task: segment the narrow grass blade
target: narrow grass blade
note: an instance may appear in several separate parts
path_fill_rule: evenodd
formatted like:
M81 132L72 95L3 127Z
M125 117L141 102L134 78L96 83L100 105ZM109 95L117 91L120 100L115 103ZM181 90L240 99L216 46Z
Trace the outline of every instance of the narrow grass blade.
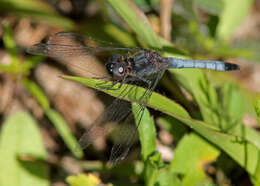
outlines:
M32 81L28 80L29 79L24 79L23 82L24 85L33 96L35 97L42 107L46 115L50 120L53 124L57 130L57 131L67 146L71 151L77 158L82 158L83 154L82 150L79 147L76 152L75 148L79 146L76 139L71 132L68 126L68 125L61 115L56 111L50 108L50 104L48 99L38 85Z
M70 130L66 122L59 113L52 109L47 109L45 112L45 113L50 120L54 125L56 129L60 135L67 146L70 150L77 158L81 158L83 157L83 153L81 149L80 148L76 148L79 146L75 137L72 135Z
M123 0L125 1L119 0L108 0L108 1L112 6L128 24L135 32L141 39L143 41L151 47L154 48L160 48L161 46L157 37L149 21L145 15L136 5L132 0Z

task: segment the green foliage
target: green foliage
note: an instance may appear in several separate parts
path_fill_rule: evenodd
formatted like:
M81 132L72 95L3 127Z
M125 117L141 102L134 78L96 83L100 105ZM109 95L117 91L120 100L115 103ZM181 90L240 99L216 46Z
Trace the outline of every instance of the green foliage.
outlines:
M138 128L142 150L141 149L141 154L143 161L146 161L150 155L156 152L156 146L155 142L156 138L156 131L154 123L152 118L149 113L147 109L146 108L144 112L141 116L139 112L143 109L140 105L133 103L133 111L135 115L135 119L136 123L139 123L140 121L140 125ZM141 118L141 122L140 120Z
M260 117L260 101L259 96L256 96L254 106L255 106L254 109L255 107L255 112L258 118L258 123L259 125Z
M34 82L26 78L22 79L22 83L41 105L47 116L57 129L58 133L60 134L63 139L65 143L71 151L77 158L81 158L83 155L82 149L75 150L78 145L76 139L72 134L67 124L60 114L56 111L50 108L50 104L48 99L38 85ZM35 66L43 57L32 57L28 59L22 63L18 58L18 54L12 32L10 28L7 23L4 23L5 32L4 37L4 44L12 58L11 65L4 65L0 66L2 70L10 73L17 76L21 75L24 76L29 75L29 70Z
M224 7L222 12L220 16L219 17L219 24L217 30L217 37L220 39L228 40L236 30L237 28L242 22L248 14L252 6L253 0L246 0L248 1L242 0L224 0Z
M67 124L61 115L56 111L52 109L49 109L45 111L45 113L46 115L54 125L55 127L67 146L71 151L77 158L82 158L83 154L82 150L79 148L77 148L78 146L76 138L73 136Z
M141 39L144 42L150 47L156 48L160 48L160 44L158 39L149 22L147 18L133 2L129 0L122 1L120 0L109 0L110 3L113 7L120 15L132 28Z
M87 174L79 174L75 176L69 176L66 180L70 185L71 186L96 186L100 185L100 183L101 181L95 176L91 174L85 175ZM112 186L112 184L109 185Z
M244 94L241 88L238 84L231 81L221 73L215 73L219 83L202 70L184 69L186 70L171 70L169 75L177 81L190 95L193 102L199 108L192 111L172 100L158 93L153 92L146 106L166 114L157 121L173 136L177 147L173 150L174 156L170 164L163 162L162 156L156 149L156 129L153 118L146 108L138 129L141 146L141 156L142 162L130 162L130 165L122 165L112 168L99 162L97 164L85 163L83 167L88 170L92 170L120 177L127 177L132 176L138 181L143 179L146 185L213 185L214 181L206 175L205 168L209 163L217 161L223 151L248 173L255 185L259 185L260 181L259 151L260 147L260 134L255 130L243 125L243 115L248 112L247 107L252 107L249 96ZM252 0L217 0L213 1L203 0L192 1L187 0L177 1L175 5L180 11L172 12L173 26L177 25L173 30L173 38L183 37L187 41L180 45L181 50L158 36L152 28L150 21L142 11L153 11L158 9L160 1L156 0L110 0L106 2L100 1L105 13L106 19L112 19L119 15L127 25L118 25L122 22L115 21L111 24L101 18L93 21L87 20L85 28L71 19L61 15L48 4L43 1L23 0L1 0L0 5L0 11L7 13L11 13L20 18L30 18L35 22L40 22L66 30L73 30L111 38L120 43L129 46L137 45L136 37L145 48L160 49L163 56L169 57L174 56L189 58L193 55L199 58L207 58L211 56L219 58L231 57L256 58L256 52L247 48L233 46L230 38L236 31L248 14L253 2ZM10 116L3 125L0 142L0 166L8 168L0 170L0 185L49 185L49 168L46 163L47 156L34 120L27 113L18 113ZM12 30L7 22L3 22L4 33L3 38L4 45L11 57L11 63L7 65L0 65L0 70L16 77L22 77L22 84L39 103L49 121L53 124L66 145L76 158L82 158L83 154L81 149L75 149L78 145L66 122L56 110L52 109L50 101L38 84L30 79L31 70L40 62L44 61L43 57L35 56L21 62ZM72 186L97 185L101 183L100 179L90 174L80 174L68 177L66 181ZM136 98L143 94L145 90L140 87L129 85L127 87L136 90L122 99L133 102L132 106L137 124L141 116L138 113L140 106ZM96 84L104 81L72 76L64 76L66 79L75 81L97 90ZM99 90L117 98L127 85L123 85L122 90ZM200 22L198 9L203 9L207 14L209 21L205 23ZM255 111L258 118L260 114L259 100L255 100ZM34 161L22 160L24 155L29 157ZM174 86L168 83L166 88L171 92L175 91L168 86ZM187 128L193 129L191 133L187 134ZM107 4L112 6L107 8Z
M219 155L220 151L201 138L201 137L194 133L184 136L178 145L175 151L175 155L170 165L170 170L174 173L183 176L182 181L183 185L194 185L196 184L198 185L205 184L207 181L209 184L213 182L205 175L204 171L204 167L208 164L215 161Z
M149 113L149 112L146 108L143 113L142 117L142 119L139 111L144 108L134 102L133 105L133 110L135 117L136 123L140 122L138 130L141 144L141 153L142 159L144 162L144 177L145 181L148 186L157 185L171 185L178 181L176 177L176 179L172 179L173 174L170 173L168 166L164 165L160 153L156 152L156 131L154 123L152 118Z
M51 121L57 130L57 131L60 135L67 146L71 151L77 158L82 158L83 154L82 150L79 148L75 148L79 146L78 145L76 138L74 137L65 120L58 112L50 108L50 104L47 98L44 93L36 83L27 79L24 79L23 82L24 85L40 104L49 120Z
M219 15L217 14L219 14L223 11L224 7L224 2L226 1L222 0L209 1L205 0L195 0L195 4L196 4L201 7L205 9L206 11L211 13Z
M35 122L28 113L17 113L10 116L5 122L1 132L0 145L0 164L2 168L0 170L0 185L5 185L28 186L26 185L49 186L49 166L44 163L43 161L47 160L47 154L45 149L43 145L43 141L41 137L40 132ZM23 160L22 156L28 156L30 160Z
M37 84L32 81L28 80L29 79L25 79L24 78L23 83L25 86L29 91L38 101L43 109L45 110L50 108L50 104L48 99L45 95L44 93Z
M247 142L246 139L251 137L246 134L243 136L232 135L228 135L220 132L221 130L215 126L208 123L196 120L190 118L182 107L174 102L157 93L153 93L147 104L150 107L172 116L186 124L191 128L211 142L216 145L230 155L236 161L242 166L250 172L248 173L254 174L257 166L255 163L258 158L258 148L252 144ZM100 89L102 91L113 96L118 96L123 89L127 87L128 88L134 87L135 92L126 96L123 99L130 101L137 101L136 97L140 96L146 90L140 87L136 87L132 85L123 85L121 89L117 91ZM94 88L98 88L94 86L103 81L86 78L68 76L64 76L64 78L76 81L84 84L88 86ZM259 137L259 134L256 135Z

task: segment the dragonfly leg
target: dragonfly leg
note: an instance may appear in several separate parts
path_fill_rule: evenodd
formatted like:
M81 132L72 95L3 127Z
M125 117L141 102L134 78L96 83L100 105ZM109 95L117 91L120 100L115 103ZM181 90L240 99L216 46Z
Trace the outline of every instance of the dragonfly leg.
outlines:
M103 77L90 77L93 79L102 80L111 79L111 77L109 76L105 76Z
M123 84L123 82L120 82L120 84L117 88L113 88L114 84L111 88L108 88L108 90L120 90ZM116 84L118 83L117 81Z
M132 55L131 54L128 50L125 57L128 58Z
M121 82L120 85L116 88L112 88L119 82L117 81L113 81L112 84L107 85L103 85L103 83L101 84L97 84L96 87L100 89L113 90L119 90L121 88L122 84Z

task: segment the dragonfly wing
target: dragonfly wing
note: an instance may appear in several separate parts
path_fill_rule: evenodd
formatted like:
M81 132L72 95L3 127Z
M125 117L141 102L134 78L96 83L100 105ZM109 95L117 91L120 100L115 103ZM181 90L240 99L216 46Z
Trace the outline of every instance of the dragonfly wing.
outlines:
M79 142L80 148L84 149L94 141L105 134L110 133L110 131L116 128L117 128L118 124L123 122L122 121L131 113L131 106L129 102L116 98L113 103L109 105L107 109L104 112L91 126L83 135L80 139ZM132 88L128 89L128 86L122 91L121 96L125 96L128 92L132 90ZM112 123L112 127L110 128L106 127L107 122L108 123Z
M152 93L152 92L158 83L165 71L165 69L157 73L149 87L145 87L147 88L145 92L141 97L136 99L139 104L139 108L134 118L132 111L120 125L116 134L117 134L116 140L113 146L110 157L110 161L113 165L117 164L125 158L138 135L138 128L141 122L145 107L145 105L148 101ZM133 124L136 123L135 125Z
M111 151L110 157L109 161L114 165L118 164L120 161L124 160L133 144L138 140L138 127L140 122L135 124L137 124L138 125L134 125L135 121L135 118L132 112L131 112L123 123L117 128L116 133L115 141ZM141 120L143 113L145 107L142 105L138 105L140 106L140 108L137 114L137 121Z
M52 57L61 57L76 56L97 55L98 53L107 52L120 52L137 51L141 51L144 49L137 48L121 47L115 46L108 42L102 41L86 36L81 35L79 34L68 32L59 32L49 38L46 43L39 43L32 46L27 49L27 52L32 54L49 56ZM109 46L104 46L106 45L111 45Z
M32 46L27 49L27 52L33 54L38 55L42 55L50 57L56 59L62 63L74 72L82 76L89 77L102 77L107 76L107 74L103 64L100 63L94 55L98 53L98 48L90 46L90 41L88 41L86 37L76 34L68 32L61 32L49 37L46 43L39 43Z
M83 135L79 140L79 144L82 150L86 148L96 140L103 136L113 133L118 129L119 125L131 112L131 107L130 103L122 100L116 99L105 111L91 126Z
M107 46L98 46L101 44L105 44L105 42L101 43L101 41L96 40L92 38L78 34L69 32L60 32L48 38L47 43L39 43L32 46L27 49L27 52L32 54L48 56L58 60L62 62L70 67L76 67L72 70L83 76L96 77L101 77L108 76L105 69L103 64L102 66L94 56L99 56L105 54L109 54L117 52L122 52L126 53L128 51L139 51L142 49L134 48L130 48ZM87 74L94 74L91 76ZM78 72L79 69L82 72ZM84 72L90 72L86 74Z
M53 36L49 37L46 43L39 43L32 46L27 49L27 52L32 54L41 55L52 57L64 57L81 55L85 56L95 52L95 48L93 47L88 46L87 43L86 39L82 36L77 34L66 32L59 32Z

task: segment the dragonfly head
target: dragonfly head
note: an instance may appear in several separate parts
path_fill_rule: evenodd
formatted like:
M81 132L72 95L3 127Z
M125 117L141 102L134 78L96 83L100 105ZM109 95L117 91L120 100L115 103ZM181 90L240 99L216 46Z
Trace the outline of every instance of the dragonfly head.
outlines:
M118 79L123 79L124 76L126 71L125 63L123 63L123 59L121 55L120 54L116 54L112 56L109 61L106 65L106 68L109 74L113 76L113 78Z

